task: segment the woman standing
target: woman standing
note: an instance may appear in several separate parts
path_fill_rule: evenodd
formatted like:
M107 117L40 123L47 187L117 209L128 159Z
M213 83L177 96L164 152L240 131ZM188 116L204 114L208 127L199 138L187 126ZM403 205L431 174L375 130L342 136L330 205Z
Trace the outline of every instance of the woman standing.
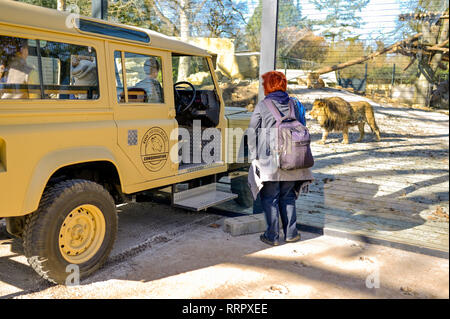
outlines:
M258 193L260 194L261 202L267 223L267 231L259 238L265 243L276 246L280 244L279 227L279 216L281 216L282 227L284 232L284 241L289 242L295 242L300 240L300 235L296 227L296 199L300 193L306 191L308 186L313 179L310 169L283 170L278 168L277 159L273 152L275 140L274 141L276 120L264 102L260 101L255 108L249 124L248 143L252 164L249 171L249 184L255 199ZM289 100L294 100L294 109L297 120L305 126L305 109L298 100L290 98L286 92L287 86L287 79L283 73L276 71L271 71L262 75L265 100L269 100L283 116L290 113Z

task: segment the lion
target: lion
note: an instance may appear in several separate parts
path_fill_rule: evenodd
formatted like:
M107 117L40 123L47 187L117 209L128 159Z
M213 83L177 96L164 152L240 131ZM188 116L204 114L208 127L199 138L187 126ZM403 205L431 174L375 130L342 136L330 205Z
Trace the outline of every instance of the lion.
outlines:
M314 72L312 72L308 74L306 82L307 86L307 88L312 89L310 88L315 89L324 88L325 86L325 82L320 77L320 75Z
M152 137L151 139L152 147L153 151L158 152L162 152L163 148L163 146L160 140L156 137Z
M367 102L363 101L353 102L348 102L339 97L332 97L330 98L316 99L310 112L311 117L317 120L322 128L322 138L319 143L324 144L330 131L342 131L343 135L343 144L349 144L348 133L348 128L351 126L358 125L360 136L358 142L362 141L365 134L364 129L365 123L368 123L372 131L376 136L377 141L381 141L379 128L376 123L372 106Z

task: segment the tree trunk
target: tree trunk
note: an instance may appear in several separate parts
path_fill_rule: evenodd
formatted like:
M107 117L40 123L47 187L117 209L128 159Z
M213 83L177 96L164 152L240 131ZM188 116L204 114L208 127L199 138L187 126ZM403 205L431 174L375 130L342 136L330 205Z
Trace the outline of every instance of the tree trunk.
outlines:
M443 57L443 52L437 51L429 62L425 59L419 60L421 67L421 74L416 83L417 93L417 103L428 106L430 97L430 84L434 85L436 81L435 74ZM440 27L437 25L430 25L427 23L422 23L422 32L426 41L433 46L434 45L444 42L448 38L449 32L449 19L442 20L443 25Z
M188 18L189 0L180 0L180 35L182 40L187 42L190 35L189 19ZM185 81L189 73L189 61L187 57L181 57L179 63L178 76L177 81Z
M443 25L438 39L437 39L436 43L432 44L437 44L442 43L447 40L448 43L449 31L449 20L447 19L443 21ZM436 72L439 66L439 64L442 60L443 54L443 52L437 52L433 57L431 61L430 65L433 71Z
M416 88L416 94L415 103L416 103L422 106L426 106L428 103L428 95L429 83L426 77L423 73L421 73L415 84Z
M66 1L64 0L57 0L57 10L60 11L65 11L66 7Z

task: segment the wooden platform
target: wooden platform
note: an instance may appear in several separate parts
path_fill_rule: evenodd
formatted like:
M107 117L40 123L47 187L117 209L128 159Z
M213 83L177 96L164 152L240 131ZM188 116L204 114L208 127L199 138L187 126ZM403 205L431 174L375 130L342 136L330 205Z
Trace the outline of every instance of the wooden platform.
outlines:
M374 104L376 120L381 131L382 141L377 143L367 124L365 140L361 143L356 143L359 136L356 126L350 130L350 144L346 145L341 144L342 134L336 133L330 134L327 145L321 145L316 142L322 137L317 123L310 118L306 118L314 140L312 148L316 161L313 171L316 179L310 190L310 194L300 196L297 202L298 221L301 225L320 228L329 233L344 234L364 240L388 244L424 252L430 252L448 258L449 244L449 116L442 113L378 105ZM222 209L252 214L252 209L243 209L234 202L218 206Z

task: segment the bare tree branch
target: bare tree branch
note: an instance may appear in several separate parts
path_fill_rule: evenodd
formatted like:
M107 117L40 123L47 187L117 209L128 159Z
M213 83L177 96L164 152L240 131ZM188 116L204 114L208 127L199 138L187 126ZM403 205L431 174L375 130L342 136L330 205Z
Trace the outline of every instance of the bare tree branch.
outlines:
M153 8L156 14L161 20L163 22L169 26L173 31L174 36L175 35L179 35L179 31L175 24L168 18L164 15L158 7L155 0L146 0L146 1L149 5L149 6Z
M195 17L200 11L206 2L206 0L203 0L201 4L198 6L196 11L192 13L192 17L195 18Z

